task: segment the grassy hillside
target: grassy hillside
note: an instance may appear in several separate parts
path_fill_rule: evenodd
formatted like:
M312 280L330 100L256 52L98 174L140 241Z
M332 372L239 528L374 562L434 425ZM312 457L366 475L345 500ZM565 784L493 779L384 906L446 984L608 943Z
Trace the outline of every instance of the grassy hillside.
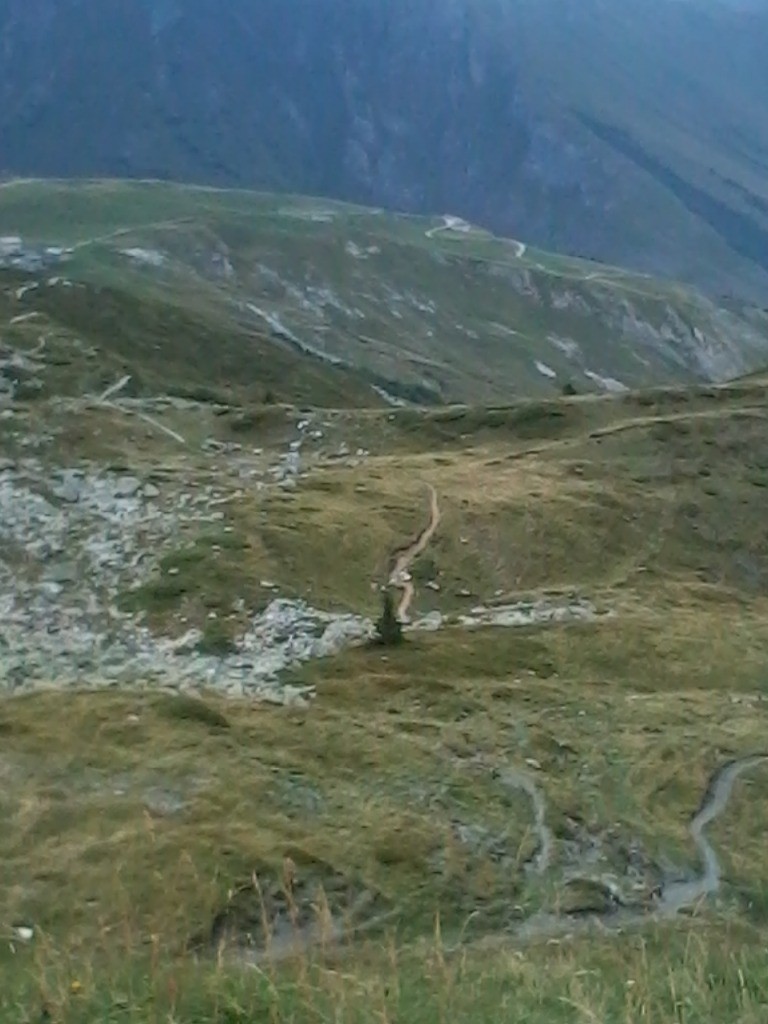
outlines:
M167 370L174 387L231 387L242 401L271 397L327 405L376 403L507 402L516 396L557 395L566 387L581 391L615 391L661 383L724 380L763 365L768 349L768 320L762 312L730 303L721 307L692 290L609 267L537 251L520 242L496 238L463 222L397 217L377 211L314 200L153 184L16 182L0 189L0 236L20 236L28 252L67 249L62 257L43 256L44 269L6 279L4 304L12 340L28 335L36 342L42 331L63 350L85 342L98 352L99 373L130 372L140 393L154 393ZM93 372L75 355L72 388L91 386Z
M196 697L152 691L34 692L0 702L3 776L0 903L3 1020L155 1022L345 1021L617 1021L722 1019L747 1024L762 1022L768 997L764 960L768 875L764 846L765 765L747 770L708 832L722 867L721 889L672 916L653 916L657 887L697 877L703 869L688 827L717 769L731 759L765 751L768 554L762 527L768 472L765 383L749 380L726 388L675 389L484 408L316 412L323 433L292 489L242 485L247 452L279 456L302 414L291 408L213 413L208 406L152 408L155 422L179 432L186 444L117 411L49 400L17 404L2 450L21 467L26 437L50 437L36 450L50 473L59 465L150 471L173 502L211 482L226 501L213 538L207 525L170 540L148 581L180 580L183 586L143 609L153 630L170 633L223 611L233 597L260 603L259 579L320 606L375 612L379 600L369 584L381 579L391 551L421 528L426 512L425 482L437 490L443 515L435 539L413 567L417 616L442 611L443 629L412 633L400 649L358 648L289 670L282 683L315 690L309 704L279 707L223 697L216 684ZM594 603L593 618L509 628L461 625L473 607L577 597ZM196 441L211 430L224 448L212 462ZM357 463L335 456L340 440L368 454ZM541 820L521 776L545 799Z
M303 200L141 185L96 184L74 188L28 183L0 191L0 236L23 235L22 263L37 246L42 265L0 270L0 1020L58 1024L326 1024L475 1024L763 1023L768 1005L768 860L765 849L768 603L768 380L759 370L724 386L705 382L669 336L639 349L599 333L616 315L693 316L703 300L649 280L537 253L474 231ZM529 366L545 342L565 360L551 365L620 375L639 352L648 377L677 383L622 392L560 395L565 369L555 379ZM406 598L403 644L387 648L369 642L387 584ZM378 347L360 342L355 303L387 330ZM434 394L505 396L491 403L423 404ZM723 356L702 325L691 360ZM761 324L761 313L714 313L717 324ZM499 329L530 334L496 346L489 316ZM757 341L747 367L765 365ZM394 389L413 401L392 407ZM73 249L65 261L45 247Z

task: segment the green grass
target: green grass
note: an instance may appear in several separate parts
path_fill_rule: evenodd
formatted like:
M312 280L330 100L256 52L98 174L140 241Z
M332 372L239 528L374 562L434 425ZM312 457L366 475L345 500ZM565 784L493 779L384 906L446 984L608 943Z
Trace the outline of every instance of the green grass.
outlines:
M531 849L529 802L496 786L488 772L470 768L475 753L499 767L536 763L552 829L565 841L567 815L607 842L600 870L620 870L620 844L641 841L650 854L691 863L694 854L685 828L717 763L761 744L766 712L752 698L760 691L767 619L762 605L747 619L738 607L679 604L677 610L623 612L600 625L550 630L459 632L412 640L396 651L360 650L301 672L319 688L310 711L268 710L207 695L205 701L144 695L44 695L7 702L2 709L3 767L14 783L5 792L0 921L35 924L35 942L5 948L0 1006L9 1020L31 1018L44 1003L62 1024L98 1019L136 1022L295 1021L409 1019L431 1024L448 1020L569 1021L708 1021L707 1012L747 1024L761 1022L767 996L762 954L765 921L757 912L768 878L760 789L765 773L742 785L713 835L728 868L721 916L702 906L691 920L608 939L599 936L517 949L502 930L539 904L545 893L521 868ZM395 916L345 949L320 950L257 972L237 965L237 946L204 952L197 967L182 952L187 940L209 929L228 892L257 876L266 895L284 873L286 857L333 893L336 874L372 893ZM456 843L449 822L482 826L506 845L508 859ZM157 790L177 794L183 807L169 814L147 812L148 797ZM556 865L568 854L558 838ZM557 866L549 883L557 903Z
M61 273L86 288L43 288L16 303L8 301L17 280L7 276L7 319L36 310L45 314L62 351L77 337L100 349L100 359L87 365L77 358L65 377L73 391L96 376L132 372L138 393L158 393L172 380L174 392L249 402L276 400L327 406L368 406L379 401L372 384L417 405L451 400L498 404L523 395L556 396L568 380L584 393L601 389L587 371L637 386L706 379L709 372L689 355L691 328L702 331L701 348L725 354L713 373L720 378L764 364L768 346L764 316L731 302L721 309L691 290L598 264L531 251L520 258L516 244L478 232L459 239L440 234L428 239L429 219L387 215L318 200L188 188L165 184L105 182L71 184L31 182L0 190L0 214L6 227L34 240L79 246ZM336 366L305 354L286 336L278 337L252 306L277 317L294 338L342 362ZM142 267L119 252L133 247L160 251L166 257L162 267ZM319 223L304 215L314 208L330 211L331 220ZM537 361L555 372L554 378L536 368ZM26 321L17 331L30 334L35 326ZM732 338L738 336L740 355L733 354Z
M169 552L160 559L154 576L147 582L122 592L120 602L123 610L142 614L155 628L173 631L174 625L183 616L185 621L201 621L205 632L198 646L201 653L222 654L230 652L237 628L248 617L263 609L270 599L271 591L261 583L265 575L259 549L232 525L225 530L200 534L189 543Z
M45 287L31 295L26 304L15 301L14 292L26 278L0 270L0 316L0 320L24 314L29 301L41 317L18 325L12 340L34 349L42 327L47 328L46 371L40 398L58 394L97 394L129 373L130 385L122 394L137 396L168 395L225 404L257 404L264 401L314 402L320 405L376 404L376 394L354 373L322 364L275 345L259 325L257 329L221 306L221 298L194 291L194 282L184 282L182 291L133 280L124 272L104 275L104 263L100 263L97 277L106 277L106 284L86 272L83 287Z
M147 957L142 965L145 975L116 966L112 989L97 973L74 980L69 964L58 964L39 975L33 971L29 986L18 995L0 994L0 1008L20 1019L33 1020L43 1004L60 1024L85 1024L95 1019L110 1024L159 1024L170 1019L188 1024L253 1024L264 1020L282 1024L321 1024L330 1019L346 1024L407 1020L419 1024L486 1022L490 1024L591 1024L596 1020L610 1024L633 1024L648 1020L673 1024L696 1024L722 1019L737 1024L762 1024L768 999L768 984L763 955L747 929L726 928L628 938L620 951L607 942L522 955L500 951L456 957L445 956L438 943L425 952L404 954L392 949L366 951L363 971L351 975L344 959L329 965L303 964L286 971L214 971L207 973L160 964ZM73 980L83 987L72 995Z
M173 721L194 722L206 727L216 729L230 727L230 722L222 712L212 707L199 698L178 695L171 697L157 704L157 712Z
M427 482L438 489L444 522L424 556L413 566L418 581L415 610L453 613L498 596L574 590L594 596L627 585L657 595L689 582L699 587L726 586L748 598L765 592L766 552L761 524L768 458L763 386L739 384L727 389L646 392L611 400L575 399L494 409L452 408L419 412L331 412L314 418L324 437L305 452L305 476L295 491L244 492L220 506L225 519L213 530L189 531L161 556L148 580L137 587L126 577L121 602L125 609L144 613L152 627L174 633L218 619L230 639L276 594L303 597L317 606L378 614L375 586L385 580L391 552L421 529L427 517ZM77 451L150 477L173 490L204 486L225 498L240 486L226 472L227 459L204 457L140 423L113 413L64 414L36 406L40 430L54 427L61 454ZM203 409L155 414L190 440L211 436L242 445L245 463L263 467L296 436L297 410L275 407L221 416ZM326 458L342 439L353 453L359 445L371 453L357 466ZM441 589L432 592L423 585L435 580ZM252 445L268 453L251 457Z
M3 453L22 460L26 435L50 435L38 457L50 468L82 461L156 481L166 504L207 488L222 521L189 528L155 553L149 577L139 587L126 577L121 603L162 635L201 629L200 652L222 656L274 594L305 598L318 607L376 615L391 555L425 526L428 483L436 488L442 516L437 534L413 567L416 615L439 609L451 619L477 604L580 594L611 614L590 623L413 634L392 650L367 646L290 671L284 680L316 690L309 707L278 708L224 697L143 692L41 693L0 702L0 1020L78 1024L93 1020L134 1024L244 1024L250 1021L449 1024L459 1021L609 1024L763 1024L768 997L764 958L768 918L764 765L740 778L727 811L709 830L723 867L722 893L671 923L520 945L509 936L531 912L587 909L603 892L592 876L613 877L644 907L664 865L698 870L689 824L718 765L766 746L768 555L764 526L768 441L765 383L759 377L726 387L667 388L604 399L591 396L424 409L300 408L271 401L245 378L230 403L148 407L159 423L181 433L184 445L126 411L28 398L1 424ZM57 368L68 395L107 386L137 353L139 395L161 389L165 341L184 387L224 387L206 368L212 335L194 333L198 318L176 322L155 296L128 330L129 307L106 288L98 337L114 364L76 349L72 365ZM324 901L361 933L341 948L312 948L290 963L243 966L271 930L281 943L279 908L322 929ZM544 795L555 855L541 878L525 869L538 847L530 797L502 782L509 767L529 772ZM307 417L322 436L306 443L301 476L293 490L259 486ZM94 291L69 307L50 298L51 347L86 333ZM222 915L236 930L219 949L214 934ZM13 344L36 345L33 329L21 324ZM241 447L221 453L202 450L207 438ZM243 378L239 334L227 350ZM30 945L13 938L20 924L36 929Z

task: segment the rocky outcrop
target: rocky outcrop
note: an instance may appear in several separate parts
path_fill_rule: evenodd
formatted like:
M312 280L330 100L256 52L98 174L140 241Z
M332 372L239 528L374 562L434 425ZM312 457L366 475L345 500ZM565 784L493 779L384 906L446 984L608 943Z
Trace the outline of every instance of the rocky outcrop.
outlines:
M19 692L39 687L132 685L192 689L213 685L227 692L283 702L299 698L300 692L277 681L281 670L312 658L328 656L373 634L370 621L356 616L318 611L301 602L275 599L264 611L254 617L231 655L216 658L195 651L202 634L194 629L179 638L156 635L135 616L118 610L117 597L129 582L133 587L150 577L162 552L175 542L180 531L222 521L211 488L199 487L184 493L171 493L135 476L81 469L66 470L49 475L40 462L26 458L17 466L9 460L0 465L0 691Z

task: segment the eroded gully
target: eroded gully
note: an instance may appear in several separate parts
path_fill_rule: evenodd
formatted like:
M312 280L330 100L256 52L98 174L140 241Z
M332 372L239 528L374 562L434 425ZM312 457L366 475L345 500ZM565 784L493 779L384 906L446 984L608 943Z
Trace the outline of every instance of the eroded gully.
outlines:
M729 761L718 769L711 778L699 809L690 822L689 832L701 861L701 872L695 878L665 881L648 907L625 907L620 904L608 911L582 914L559 914L551 912L538 912L498 933L486 937L480 943L494 945L503 943L524 944L544 939L572 936L595 929L616 934L655 922L663 922L717 894L721 888L722 874L719 858L706 833L706 829L727 810L738 779L746 772L768 760L768 753L758 753ZM497 777L503 784L526 792L532 801L535 818L535 830L539 838L539 849L531 865L540 875L548 868L552 859L553 839L546 825L546 798L532 777L516 769L500 773Z

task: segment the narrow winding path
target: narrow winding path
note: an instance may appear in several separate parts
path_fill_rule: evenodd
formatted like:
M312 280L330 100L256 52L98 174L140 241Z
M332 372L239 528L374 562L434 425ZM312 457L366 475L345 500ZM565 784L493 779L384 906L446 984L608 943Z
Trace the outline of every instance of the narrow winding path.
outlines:
M129 226L118 228L110 232L77 241L69 247L73 252L90 246L114 240L139 231L150 229L164 229L175 228L184 223L188 223L191 218L175 218L177 219L144 223L139 223Z
M741 775L768 760L768 753L758 753L727 762L717 770L711 778L699 809L688 825L701 862L701 870L696 877L683 880L669 880L664 883L656 899L646 907L617 906L607 912L576 915L539 911L500 934L490 935L481 941L481 945L494 947L510 942L515 945L579 934L598 926L605 933L616 934L654 922L658 923L672 919L680 912L694 907L707 897L717 894L721 885L721 868L717 854L704 831L727 810L737 781ZM507 779L504 772L500 777L501 781L528 792L534 805L537 831L540 837L540 849L534 867L540 872L550 864L552 848L544 820L546 805L545 797L531 777L515 770Z
M537 839L538 848L528 865L536 874L543 875L550 867L554 850L555 839L546 822L547 810L546 798L531 775L516 768L509 768L498 774L498 780L505 788L525 792L531 802L534 814L534 829Z
M768 760L768 754L758 753L728 762L717 770L711 778L700 808L689 824L689 830L702 862L702 871L694 879L667 882L656 900L644 908L618 905L613 910L584 914L574 914L539 911L512 923L506 929L491 932L473 943L474 948L488 950L509 947L523 947L531 943L583 935L597 928L604 935L615 936L646 925L670 920L680 912L696 906L701 900L718 892L721 884L721 869L717 855L704 831L727 810L737 781L742 774ZM353 926L332 919L322 933L313 928L301 929L264 949L243 951L237 949L237 955L255 964L270 960L279 960L311 946L346 943L348 951L354 949L353 940L397 918L399 912L395 909L367 919L363 918ZM511 767L494 776L507 788L522 790L530 797L534 812L534 827L539 839L539 850L529 863L529 870L541 876L552 866L555 840L545 821L547 810L546 797L534 779L524 771ZM443 953L449 955L465 955L467 940L463 928L443 946Z
M727 810L737 782L741 775L768 760L768 753L761 752L729 761L720 767L710 779L700 807L690 822L689 829L701 866L698 875L681 880L667 879L653 901L646 907L625 906L620 901L610 911L576 917L568 914L537 912L515 925L502 936L489 937L490 941L526 942L578 932L597 924L605 930L615 933L653 921L667 920L720 891L722 873L717 853L707 837L706 829ZM409 545L393 552L388 585L403 591L397 612L400 621L407 621L414 594L414 585L408 570L414 561L427 547L439 526L441 515L436 489L427 483L430 499L429 522ZM528 866L535 874L543 875L552 865L555 843L554 837L547 824L547 804L545 795L531 775L512 767L495 775L505 788L523 790L531 801L534 814L534 828L538 841L538 849Z
M758 754L729 762L720 768L711 779L700 809L692 820L689 829L703 866L702 874L692 881L674 882L664 887L660 899L660 911L672 914L693 905L706 896L714 894L719 890L721 879L721 869L717 855L705 833L706 827L719 818L728 807L736 782L742 774L768 759L768 754Z
M426 549L438 527L440 522L441 514L436 490L431 484L427 484L430 497L430 506L429 521L425 528L419 533L412 543L405 548L397 551L393 555L393 562L389 577L389 585L402 591L402 596L398 605L397 614L400 622L407 622L410 608L414 597L415 589L408 570L415 559Z

